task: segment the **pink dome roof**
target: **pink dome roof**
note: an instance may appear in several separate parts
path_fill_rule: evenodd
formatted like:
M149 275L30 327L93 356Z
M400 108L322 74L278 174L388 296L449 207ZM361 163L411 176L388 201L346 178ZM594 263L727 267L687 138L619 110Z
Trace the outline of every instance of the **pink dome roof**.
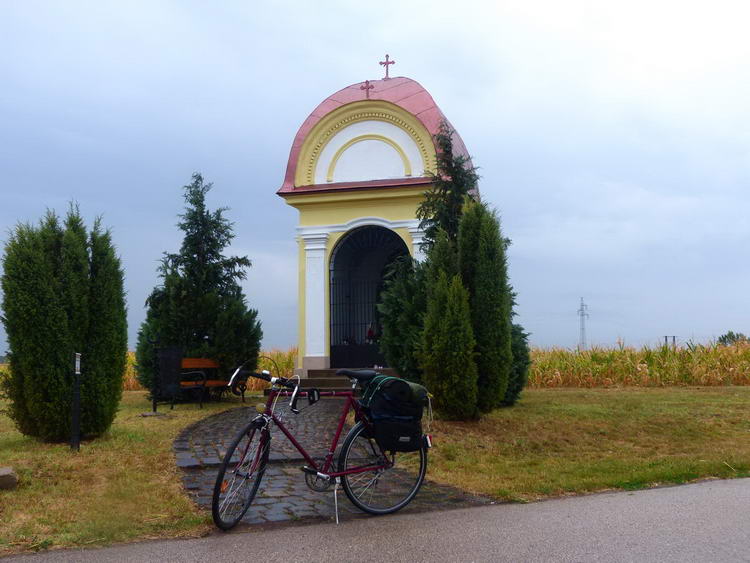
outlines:
M405 77L394 77L394 78L370 81L369 99L386 101L397 105L415 116L432 136L438 133L440 124L446 118L429 93L417 82ZM333 94L320 103L302 124L295 137L291 149L284 181L278 194L285 194L295 191L319 191L306 186L294 188L294 181L301 148L307 136L317 123L330 112L345 104L366 100L365 92L360 88L365 82L360 82L346 87ZM318 188L326 189L335 189L359 187L364 184L381 185L395 181L379 181L319 185ZM454 132L453 140L454 154L469 156L465 146L459 134ZM426 178L411 178L397 181L400 185L429 182Z

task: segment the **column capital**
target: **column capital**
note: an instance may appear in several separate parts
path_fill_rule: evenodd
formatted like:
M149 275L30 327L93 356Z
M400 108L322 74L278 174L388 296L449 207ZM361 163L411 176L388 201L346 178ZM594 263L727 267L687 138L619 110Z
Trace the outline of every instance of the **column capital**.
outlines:
M422 262L427 258L422 249L425 233L418 224L407 227L412 240L412 251L413 256L417 261Z
M329 233L325 231L304 231L300 230L298 234L300 238L304 241L306 251L319 250L325 250L327 246L327 242L329 237Z

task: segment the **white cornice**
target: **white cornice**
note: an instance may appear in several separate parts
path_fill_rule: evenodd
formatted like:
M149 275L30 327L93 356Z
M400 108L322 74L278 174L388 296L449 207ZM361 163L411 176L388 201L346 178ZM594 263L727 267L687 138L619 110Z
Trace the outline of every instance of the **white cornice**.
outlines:
M355 219L343 224L338 224L297 227L297 234L306 241L316 237L338 232L346 232L359 227L368 226L378 226L390 229L407 228L410 232L419 230L419 219L391 221L382 218L372 217L362 217Z

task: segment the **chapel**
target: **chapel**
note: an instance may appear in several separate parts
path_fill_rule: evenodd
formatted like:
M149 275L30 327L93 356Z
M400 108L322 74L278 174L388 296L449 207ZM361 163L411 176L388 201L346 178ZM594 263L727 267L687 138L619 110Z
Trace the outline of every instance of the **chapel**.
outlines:
M293 141L283 183L277 194L299 211L297 238L299 246L299 339L298 374L306 376L332 368L387 367L378 345L380 326L376 307L386 268L395 257L408 254L419 260L423 258L421 247L423 235L415 212L436 170L436 150L433 138L446 118L431 96L417 81L404 77L388 77L388 57L385 58L386 78L353 84L334 93L321 102L302 124ZM454 132L453 143L454 155L468 155L461 137Z

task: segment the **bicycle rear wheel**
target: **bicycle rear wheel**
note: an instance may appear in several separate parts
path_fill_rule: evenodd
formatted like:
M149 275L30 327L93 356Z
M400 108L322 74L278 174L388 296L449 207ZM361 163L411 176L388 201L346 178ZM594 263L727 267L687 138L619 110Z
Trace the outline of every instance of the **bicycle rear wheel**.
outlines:
M398 452L386 454L392 465L388 468L373 470L342 476L342 486L347 496L354 505L365 512L377 515L393 513L407 505L418 492L424 480L427 464L427 449L423 446L419 450L412 452ZM368 437L364 424L360 422L354 426L345 439L339 459L339 472L344 472L359 467L375 466L385 464L386 457L373 438Z
M234 527L246 513L256 494L266 468L269 454L270 436L262 421L258 420L250 423L239 433L228 449L218 473L213 492L212 507L213 520L217 527L225 531Z

